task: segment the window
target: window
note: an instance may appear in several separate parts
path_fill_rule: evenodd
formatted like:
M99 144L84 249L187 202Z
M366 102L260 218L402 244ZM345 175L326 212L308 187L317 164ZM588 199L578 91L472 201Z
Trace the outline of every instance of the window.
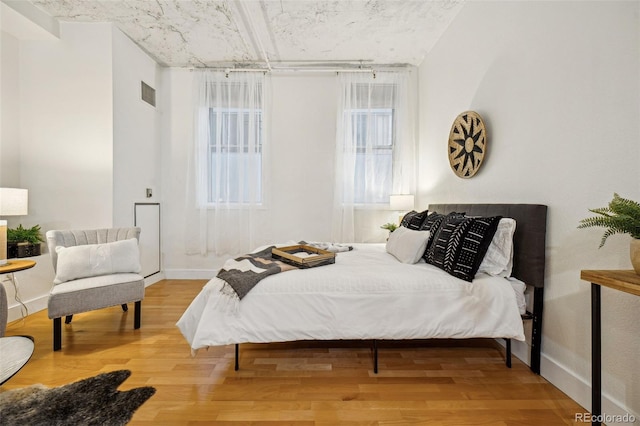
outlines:
M355 210L361 208L377 210L389 208L389 194L409 194L415 191L416 158L415 149L416 136L415 115L417 110L415 76L408 70L370 73L366 72L351 72L339 73L338 116L336 128L336 154L332 233L333 241L358 241Z
M188 252L205 255L211 251L219 256L246 253L256 247L260 224L254 216L257 210L265 208L266 193L264 177L269 169L266 161L269 145L267 130L268 114L269 79L263 72L225 72L203 70L194 72L194 108L193 155L189 162L189 172L185 196L188 206L196 207L184 209L187 216Z
M262 75L253 75L258 73L239 73L252 75L234 75L227 78L218 74L205 75L205 81L201 83L202 90L200 96L196 127L196 138L198 142L197 162L198 166L197 184L198 204L203 207L213 207L218 209L224 206L235 208L261 205L263 198L263 183L264 119Z
M262 110L253 110L237 108L210 108L209 119L210 135L209 140L208 177L207 182L209 183L207 201L212 204L225 203L241 204L253 199L257 202L262 202ZM251 195L255 192L255 198Z
M338 125L339 130L338 143L344 160L342 177L344 188L342 192L343 203L356 205L371 204L388 204L390 195L394 189L394 156L397 135L396 128L397 111L396 106L398 90L396 84L389 82L381 82L368 76L358 76L356 82L352 79L343 83L342 102L343 120Z
M392 192L393 147L394 141L393 108L373 108L368 110L364 109L354 109L347 111L351 118L355 147L354 200L355 204L380 203L388 203L389 196Z

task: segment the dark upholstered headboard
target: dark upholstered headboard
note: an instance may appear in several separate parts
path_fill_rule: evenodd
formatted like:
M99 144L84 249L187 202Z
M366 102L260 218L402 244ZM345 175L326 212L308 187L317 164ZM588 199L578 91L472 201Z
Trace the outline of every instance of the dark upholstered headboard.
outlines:
M429 204L429 211L445 214L452 212L463 212L471 216L501 216L516 219L516 228L514 238L514 263L512 275L529 285L539 288L544 287L547 206L530 204Z

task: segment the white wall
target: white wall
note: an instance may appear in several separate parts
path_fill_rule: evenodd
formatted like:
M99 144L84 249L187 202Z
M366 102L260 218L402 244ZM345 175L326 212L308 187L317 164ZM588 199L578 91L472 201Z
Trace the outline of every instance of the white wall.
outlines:
M604 207L616 192L633 199L640 200L640 125L640 39L639 2L469 2L465 6L420 67L420 156L419 201L426 206L430 202L508 202L548 204L547 265L542 351L542 375L586 407L590 407L590 284L580 280L580 269L630 269L628 236L612 236L603 249L597 249L603 230L576 230L579 220L590 215L587 208ZM619 411L640 414L640 297L603 289L603 387L605 394L604 413ZM451 124L459 112L472 109L482 114L488 129L488 154L480 171L473 179L458 179L449 168L446 147Z
M1 56L0 61L1 68L0 75L1 102L0 131L0 171L0 182L3 187L19 187L19 161L20 157L19 140L19 85L14 83L18 81L19 47L19 40L7 33L2 32L0 51Z
M312 241L331 241L331 218L333 198L334 160L338 89L338 80L335 73L303 74L275 73L271 75L271 93L270 154L265 160L269 178L265 183L267 193L266 208L256 214L259 224L258 244L303 240ZM163 86L168 94L163 100L163 171L163 219L165 238L164 264L168 277L185 277L190 276L211 277L227 257L218 259L213 256L186 255L185 229L187 220L185 192L193 124L192 95L192 73L185 70L167 69L163 74ZM359 241L384 241L387 233L378 226L393 219L394 213L383 211L358 211L358 217L362 225L357 230L356 236Z
M160 195L160 151L161 147L159 135L158 110L141 99L141 80L156 90L156 96L160 89L157 76L159 69L159 65L118 29L114 27L113 32L113 192L113 226L132 226L134 222L134 202L158 202ZM146 198L146 188L152 188L153 197Z
M270 234L265 235L266 241L306 240L311 241L328 241L331 234L331 216L333 208L333 189L338 81L335 74L299 75L275 74L272 78L272 91L273 95L271 121L269 174L272 178L268 181Z
M182 270L207 269L214 268L198 256L186 256L185 221L187 204L186 193L186 182L187 172L185 168L189 157L188 147L192 132L193 122L192 118L193 111L191 99L192 93L191 85L192 81L192 73L185 69L163 69L160 73L160 78L163 91L158 94L157 100L160 111L161 156L161 167L163 171L161 177L162 197L161 201L163 206L161 219L163 236L162 263L165 271L178 269Z
M44 230L110 226L112 222L113 138L112 62L111 53L111 24L64 23L61 27L61 40L51 42L25 41L20 45L20 147L21 151L20 180L22 186L29 189L29 223L39 223Z

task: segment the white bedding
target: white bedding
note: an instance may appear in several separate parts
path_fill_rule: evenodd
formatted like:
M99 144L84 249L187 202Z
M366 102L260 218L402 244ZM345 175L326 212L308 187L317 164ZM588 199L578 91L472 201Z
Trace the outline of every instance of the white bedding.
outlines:
M223 282L216 278L209 281L183 314L177 325L193 350L211 346L250 342L254 343L302 340L466 338L478 337L524 339L523 326L513 288L507 279L481 274L471 283L453 277L441 270L425 263L403 264L386 252L384 244L356 244L353 251L338 253L335 264L280 273L264 279L237 305L237 309L229 309L228 297L220 293Z

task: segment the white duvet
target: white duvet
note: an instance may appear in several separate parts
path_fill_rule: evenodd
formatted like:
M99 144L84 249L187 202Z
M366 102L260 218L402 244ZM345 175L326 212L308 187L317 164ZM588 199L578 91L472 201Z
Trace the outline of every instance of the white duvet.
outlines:
M353 251L338 253L335 264L279 273L263 280L236 305L236 309L229 309L228 297L220 292L223 282L216 278L209 281L183 314L177 325L193 350L211 346L250 342L254 343L305 340L467 338L475 337L524 339L523 326L514 291L507 279L481 274L471 283L453 277L441 270L425 263L410 265L401 263L385 251L384 244L356 244Z

